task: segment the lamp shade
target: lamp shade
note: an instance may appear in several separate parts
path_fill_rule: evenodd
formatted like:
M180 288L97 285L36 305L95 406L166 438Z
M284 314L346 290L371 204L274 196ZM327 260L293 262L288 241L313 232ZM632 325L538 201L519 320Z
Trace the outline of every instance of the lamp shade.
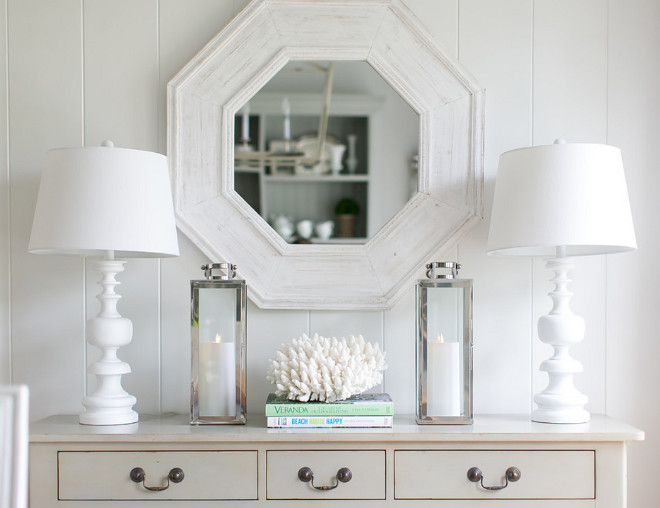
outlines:
M488 247L488 254L518 256L554 256L557 247L564 246L566 256L592 255L627 251L637 248L620 150L612 146L595 144L557 144L527 148L510 151L501 155L492 210Z
M39 190L28 251L38 253L92 255L102 255L107 251L114 251L118 257L167 257L179 255L170 184L166 157L152 152L102 146L56 149L48 152Z

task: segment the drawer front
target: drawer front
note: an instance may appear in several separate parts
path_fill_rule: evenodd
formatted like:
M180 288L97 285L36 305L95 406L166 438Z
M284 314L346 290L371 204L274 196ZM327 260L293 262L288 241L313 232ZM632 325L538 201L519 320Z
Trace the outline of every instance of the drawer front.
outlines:
M209 499L213 500L234 499L238 500L257 499L257 451L169 451L137 452L106 452L102 451L76 452L59 451L58 456L58 488L60 500L146 500L150 499L189 500ZM182 468L185 476L180 483L171 482L168 489L160 491L149 491L140 483L133 482L129 475L134 467L141 467L146 474L144 483L150 487L167 486L170 469Z
M595 451L584 451L409 451L397 450L395 454L395 499L595 499ZM486 487L504 485L506 469L513 466L520 470L521 476L517 482L509 482L506 488L499 490L486 490L477 482L468 481L467 472L471 467L477 467L483 472L483 483Z
M320 450L318 451L267 451L267 499L385 499L385 450L334 451ZM298 478L299 470L304 467L311 468L314 480L305 483ZM347 482L337 482L337 472L343 468L349 468L353 477ZM313 487L330 487L337 484L336 488L320 490Z

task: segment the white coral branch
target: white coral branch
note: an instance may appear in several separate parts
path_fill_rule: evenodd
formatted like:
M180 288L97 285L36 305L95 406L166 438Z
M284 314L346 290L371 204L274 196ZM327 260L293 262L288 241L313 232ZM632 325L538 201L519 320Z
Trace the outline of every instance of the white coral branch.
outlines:
M382 371L386 369L385 353L381 351L379 345L366 342L362 336L338 339L322 337L317 334L310 338L303 333L302 337L293 339L290 344L283 344L276 353L275 358L269 360L267 379L276 386L276 394L286 395L288 399L305 402L314 400L330 402L344 399L363 392L382 382Z

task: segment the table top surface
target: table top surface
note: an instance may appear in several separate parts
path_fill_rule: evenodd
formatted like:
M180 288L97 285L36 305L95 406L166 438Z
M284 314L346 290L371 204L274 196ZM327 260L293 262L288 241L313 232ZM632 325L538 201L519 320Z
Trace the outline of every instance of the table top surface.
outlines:
M77 415L53 416L30 424L30 442L35 443L62 442L143 442L147 441L170 442L250 442L341 441L348 442L391 441L422 442L426 441L467 442L531 442L640 441L644 439L644 432L627 424L604 415L592 415L591 422L580 424L548 424L531 422L529 415L476 415L472 425L417 425L414 415L395 415L393 428L316 428L294 429L267 428L264 415L248 415L248 423L244 425L190 425L188 415L176 414L141 415L138 423L127 425L103 426L79 425Z

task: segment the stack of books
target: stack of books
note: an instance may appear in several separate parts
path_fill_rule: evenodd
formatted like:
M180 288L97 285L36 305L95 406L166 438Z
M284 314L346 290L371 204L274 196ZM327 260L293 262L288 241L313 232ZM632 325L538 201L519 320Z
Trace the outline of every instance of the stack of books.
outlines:
M393 421L393 403L391 397L385 393L356 395L344 400L327 403L323 402L302 402L289 400L284 396L278 396L272 393L267 396L265 410L268 428L331 428L352 427L373 428L392 427Z

